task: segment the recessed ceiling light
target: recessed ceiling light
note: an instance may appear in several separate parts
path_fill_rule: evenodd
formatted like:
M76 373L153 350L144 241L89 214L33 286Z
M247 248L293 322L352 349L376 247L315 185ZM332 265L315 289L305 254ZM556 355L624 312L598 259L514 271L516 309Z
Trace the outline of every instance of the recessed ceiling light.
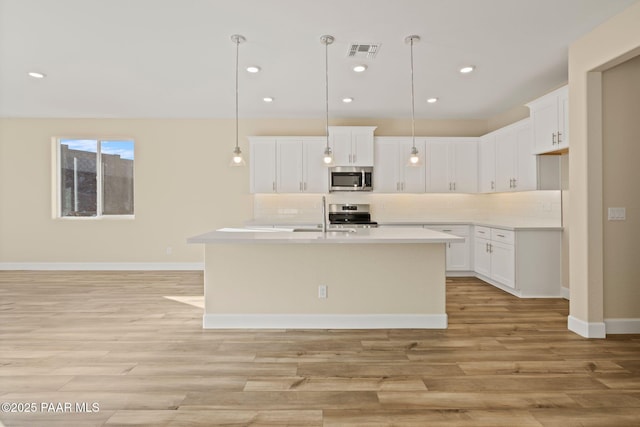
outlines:
M435 103L440 99L436 97L430 97L432 98L428 98L427 101L429 103Z
M342 99L342 102L345 103L351 103L354 99L350 97L346 97Z
M353 71L359 73L364 72L367 68L367 66L363 64L361 64L353 67Z
M470 73L475 70L475 66L471 65L463 67L460 69L460 73L461 73L465 74Z
M269 103L273 102L274 100L274 98L272 97L264 97L263 100L264 102Z
M46 75L42 73L38 72L28 72L28 75L33 78L40 79L42 79L46 77Z
M249 66L245 69L249 72L252 73L258 73L261 69L260 67L256 66Z

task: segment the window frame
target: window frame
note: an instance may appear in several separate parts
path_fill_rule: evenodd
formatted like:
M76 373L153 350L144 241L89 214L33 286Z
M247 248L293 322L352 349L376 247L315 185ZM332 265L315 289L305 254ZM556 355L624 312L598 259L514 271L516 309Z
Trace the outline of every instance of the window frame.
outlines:
M53 156L52 169L53 176L52 183L53 204L52 209L52 215L53 219L90 221L95 220L130 220L135 219L136 193L136 165L135 158L136 156L135 139L131 137L112 137L108 138L100 137L90 137L83 136L79 137L52 137L52 152ZM96 141L97 145L96 150L96 216L66 216L62 214L62 177L61 171L62 161L61 146L63 140L83 140ZM102 148L102 142L112 142L114 141L131 141L133 144L134 155L132 177L133 175L133 198L134 214L103 214L104 198Z

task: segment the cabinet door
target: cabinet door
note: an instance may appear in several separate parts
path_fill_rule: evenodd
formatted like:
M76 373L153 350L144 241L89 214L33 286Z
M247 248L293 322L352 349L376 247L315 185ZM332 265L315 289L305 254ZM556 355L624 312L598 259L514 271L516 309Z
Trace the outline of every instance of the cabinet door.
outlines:
M478 189L477 179L478 181L478 151L477 140L467 141L455 142L453 145L455 152L453 159L453 163L455 170L449 175L453 177L453 191L463 193L476 193Z
M400 179L398 175L398 167L399 161L398 156L399 150L399 146L402 142L394 139L380 138L376 138L375 145L374 180L374 191L382 193L394 193L400 191Z
M478 238L477 235L474 239L474 271L479 274L483 275L487 277L491 277L491 254L489 251L489 247L490 241L486 239Z
M370 130L355 130L351 132L351 156L352 164L356 166L374 166L374 149L373 132Z
M532 154L533 146L531 127L529 124L516 128L516 141L517 146L516 155L516 172L515 191L519 191L536 190L537 186L537 161L536 156Z
M295 193L303 191L303 167L302 140L277 140L277 191L281 193Z
M517 147L516 134L513 130L509 129L496 135L496 190L499 192L513 191L513 180L516 176L516 172L515 168Z
M452 183L449 174L449 165L450 161L449 154L449 143L445 141L431 141L429 144L429 168L428 172L430 181L429 192L436 193L440 192L445 193L450 192L451 185Z
M564 149L569 147L569 121L568 114L569 116L568 93L568 87L564 87L559 93L558 98L558 133L559 131L558 144L556 145L556 149Z
M276 140L270 140L250 141L250 193L272 193L276 192Z
M406 141L399 146L399 157L396 163L400 171L399 175L403 177L401 186L401 190L406 193L424 193L426 190L426 171L424 159L425 159L426 153L425 141L416 139L415 144L420 156L422 160L417 166L409 166L409 159L413 145L411 140Z
M496 164L495 141L495 135L491 134L481 138L478 146L479 154L479 191L483 193L490 193L496 191L495 181L496 177Z
M504 244L504 243L493 241L491 243L491 278L504 285L515 289L515 250L513 245Z
M535 153L544 153L558 149L554 142L557 137L558 125L558 99L556 95L550 95L542 99L532 108L531 115L533 128L534 146Z
M323 153L327 142L322 138L310 138L302 140L303 154L303 191L311 193L324 193L328 192L329 170L323 162Z
M330 144L333 154L333 162L335 166L348 166L352 165L351 142L351 131L347 130L330 130Z
M446 253L446 270L451 271L466 271L470 270L470 258L469 260L470 247L467 235L465 242L456 242L447 244Z

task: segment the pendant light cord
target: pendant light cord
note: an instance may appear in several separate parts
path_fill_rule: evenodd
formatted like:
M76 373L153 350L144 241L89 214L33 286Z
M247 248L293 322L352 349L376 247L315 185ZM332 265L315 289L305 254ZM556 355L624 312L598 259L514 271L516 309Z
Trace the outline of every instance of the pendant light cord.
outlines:
M414 40L413 35L410 40L410 48L411 52L410 56L411 60L411 93L412 115L412 148L416 149L415 140L415 114L414 91L414 79L413 46Z
M326 119L325 123L326 137L326 147L329 148L329 105L328 107L329 99L329 94L328 83L329 79L328 70L328 47L329 41L328 38L325 42L325 93Z
M235 145L236 151L239 147L238 139L239 129L239 124L238 126L239 119L239 115L238 98L239 100L238 91L239 61L239 48L240 40L238 37L236 40L236 59L235 82L235 109L236 121L235 126L236 138Z

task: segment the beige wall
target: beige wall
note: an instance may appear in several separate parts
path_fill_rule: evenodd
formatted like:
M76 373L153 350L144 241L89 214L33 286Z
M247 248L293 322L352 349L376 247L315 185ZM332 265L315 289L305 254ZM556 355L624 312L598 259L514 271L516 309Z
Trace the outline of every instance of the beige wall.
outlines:
M571 229L570 248L570 285L571 289L570 318L577 321L572 330L582 329L580 334L597 336L604 329L603 318L603 292L604 284L603 261L603 218L602 129L601 72L637 55L640 44L640 3L636 3L625 11L606 22L570 46L569 53L569 91L571 148L570 153L570 176L571 202L568 219Z
M640 252L640 193L638 187L640 180L640 170L638 163L640 156L640 56L635 58L604 72L602 82L603 100L603 202L605 211L603 251L604 261L604 318L640 318L640 288L638 284L640 276L640 264L637 259ZM626 207L627 221L606 221L607 207Z
M248 168L229 168L228 164L235 140L233 120L140 119L0 119L0 263L93 262L135 262L190 263L203 261L202 246L185 244L186 237L223 226L239 226L253 217L252 197L248 192ZM135 143L135 220L87 220L52 219L52 137L134 138ZM324 135L324 120L286 120L256 119L240 121L240 144L247 153L246 135ZM486 133L487 120L453 120L433 121L426 120L416 122L416 133L429 136L477 136ZM377 125L376 135L410 135L410 120L332 120L331 125Z

